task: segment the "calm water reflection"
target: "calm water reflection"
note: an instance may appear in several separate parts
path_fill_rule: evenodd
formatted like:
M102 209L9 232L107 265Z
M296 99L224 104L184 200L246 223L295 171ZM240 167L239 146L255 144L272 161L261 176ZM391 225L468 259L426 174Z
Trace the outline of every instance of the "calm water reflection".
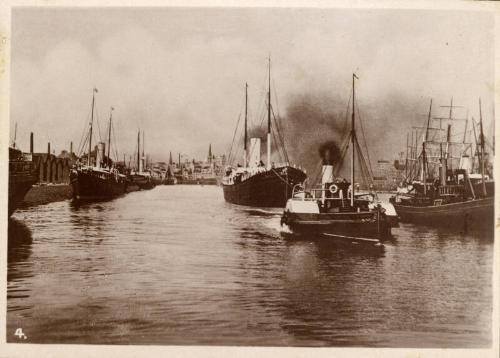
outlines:
M207 186L162 186L147 192L136 192L112 201L77 206L64 202L17 211L9 222L7 341L16 342L15 329L22 327L30 342L44 343L167 344L428 347L486 347L491 345L492 275L493 241L488 233L448 233L429 228L404 225L394 231L395 239L387 243L383 251L368 251L308 238L292 241L282 232L279 223L280 210L252 210L224 203L220 188Z

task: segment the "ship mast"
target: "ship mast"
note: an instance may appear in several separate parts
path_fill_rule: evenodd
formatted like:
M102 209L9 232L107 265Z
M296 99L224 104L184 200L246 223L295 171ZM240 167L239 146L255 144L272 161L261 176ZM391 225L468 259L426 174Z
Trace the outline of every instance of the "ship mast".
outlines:
M352 83L352 110L351 133L351 143L352 147L351 164L351 206L354 206L354 183L355 179L354 175L355 169L355 143L356 139L355 130L355 79L357 76L353 72Z
M108 145L107 156L108 166L111 167L110 160L110 150L111 134L112 116L112 112L114 109L115 108L111 107L110 112L109 126L108 137Z
M91 166L91 156L92 140L93 120L94 107L95 99L95 93L97 92L97 88L94 88L93 91L92 101L91 114L89 141L88 156L88 163L87 161L88 166Z
M485 196L487 195L486 191L485 178L484 174L485 170L484 165L484 149L485 145L483 128L482 115L481 100L479 97L479 103L480 123L480 138L481 156L480 160L482 181L482 187L483 195Z
M13 148L16 148L17 132L17 123L16 121L15 126L14 138L13 143Z
M248 96L248 85L246 82L245 87L245 115L244 134L244 167L247 167L247 121L247 116Z
M431 117L432 107L432 100L431 98L428 117L426 130L424 139L422 143L422 180L424 187L424 195L426 195L427 191L427 184L426 186L427 178L426 167L427 161L426 154L425 145L428 140L429 129Z
M137 142L137 172L141 171L140 170L140 130L138 131Z
M271 82L270 77L271 61L269 56L268 75L268 122L267 143L267 170L271 170L271 93L270 84Z

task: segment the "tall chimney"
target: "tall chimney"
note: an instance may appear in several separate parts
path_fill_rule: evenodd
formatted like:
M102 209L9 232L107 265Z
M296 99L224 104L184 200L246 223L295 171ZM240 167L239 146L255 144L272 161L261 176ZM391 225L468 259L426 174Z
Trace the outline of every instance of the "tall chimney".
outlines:
M47 153L48 154L50 155L51 153L50 142L48 142Z
M33 153L34 151L34 143L33 132L30 132L30 153Z
M73 143L71 140L70 145L70 154L74 153L73 152Z

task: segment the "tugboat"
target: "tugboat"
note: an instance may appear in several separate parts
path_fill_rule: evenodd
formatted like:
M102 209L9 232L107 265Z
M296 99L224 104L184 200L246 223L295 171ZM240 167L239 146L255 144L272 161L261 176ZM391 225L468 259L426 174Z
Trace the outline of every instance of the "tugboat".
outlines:
M356 193L355 176L355 148L359 155L359 162L366 165L357 140L355 128L355 117L354 82L357 77L353 74L352 100L353 104L350 137L345 143L345 153L350 140L351 146L351 175L350 182L344 179L335 179L333 163L332 150L327 143L319 148L323 163L321 184L319 188L306 191L305 183L295 185L292 197L287 201L285 209L281 219L281 225L286 224L294 234L319 236L353 243L380 246L382 241L390 237L392 227L398 226L396 212L390 203L377 202L375 193Z
M472 173L471 157L462 150L458 167L450 168L453 157L450 149L453 144L465 145L465 130L463 143L455 143L451 142L451 124L448 124L446 138L438 141L434 140L429 134L432 105L431 101L427 126L417 164L420 169L421 181L414 181L406 192L394 195L391 200L401 221L420 223L452 229L459 227L465 230L469 228L493 228L494 214L494 182L488 178L485 172L485 141L483 131L482 111L480 101L480 120L479 124L480 132L479 144L476 138L476 153L479 160L479 173ZM432 145L439 145L439 177L434 180L430 164L432 156ZM449 118L435 118L442 120L453 120L451 110L454 104L451 104ZM474 132L476 126L472 118Z
M31 154L23 153L14 147L9 147L9 177L8 188L9 192L8 203L8 213L9 218L23 200L25 196L37 179L35 175L35 168Z
M267 163L265 166L260 157L260 138L251 138L250 143L250 153L248 153L247 146L247 142L248 84L245 85L245 114L244 137L244 151L243 166L231 167L226 168L225 174L222 179L222 185L225 200L230 203L256 207L284 207L287 201L292 195L293 188L296 184L301 183L306 179L306 174L303 169L288 165L288 158L284 149L284 143L282 140L283 150L285 157L286 163L277 165L271 163L271 112L270 59L269 61L269 82L267 104ZM277 135L281 135L280 130Z
M83 162L79 160L72 169L70 173L70 180L73 191L73 199L79 201L88 201L113 198L126 193L127 179L125 175L120 173L113 163L109 156L110 152L111 135L112 115L113 108L111 108L109 124L108 147L108 156L105 158L105 143L99 142L97 146L95 162L92 161L92 138L95 98L96 88L93 89L91 116L88 138L88 148L87 161Z

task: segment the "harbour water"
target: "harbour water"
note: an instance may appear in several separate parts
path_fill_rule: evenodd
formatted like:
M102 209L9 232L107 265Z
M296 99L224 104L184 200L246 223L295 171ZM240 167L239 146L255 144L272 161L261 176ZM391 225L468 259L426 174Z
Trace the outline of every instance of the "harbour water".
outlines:
M21 327L29 343L61 343L203 345L328 346L385 347L490 347L491 341L493 238L487 233L451 233L405 223L393 231L394 239L386 243L383 251L367 251L353 246L339 245L309 238L290 240L279 225L281 210L256 210L225 203L219 186L158 186L154 190L135 192L111 201L75 206L68 201L17 210L9 221L7 342L21 342L14 332Z

